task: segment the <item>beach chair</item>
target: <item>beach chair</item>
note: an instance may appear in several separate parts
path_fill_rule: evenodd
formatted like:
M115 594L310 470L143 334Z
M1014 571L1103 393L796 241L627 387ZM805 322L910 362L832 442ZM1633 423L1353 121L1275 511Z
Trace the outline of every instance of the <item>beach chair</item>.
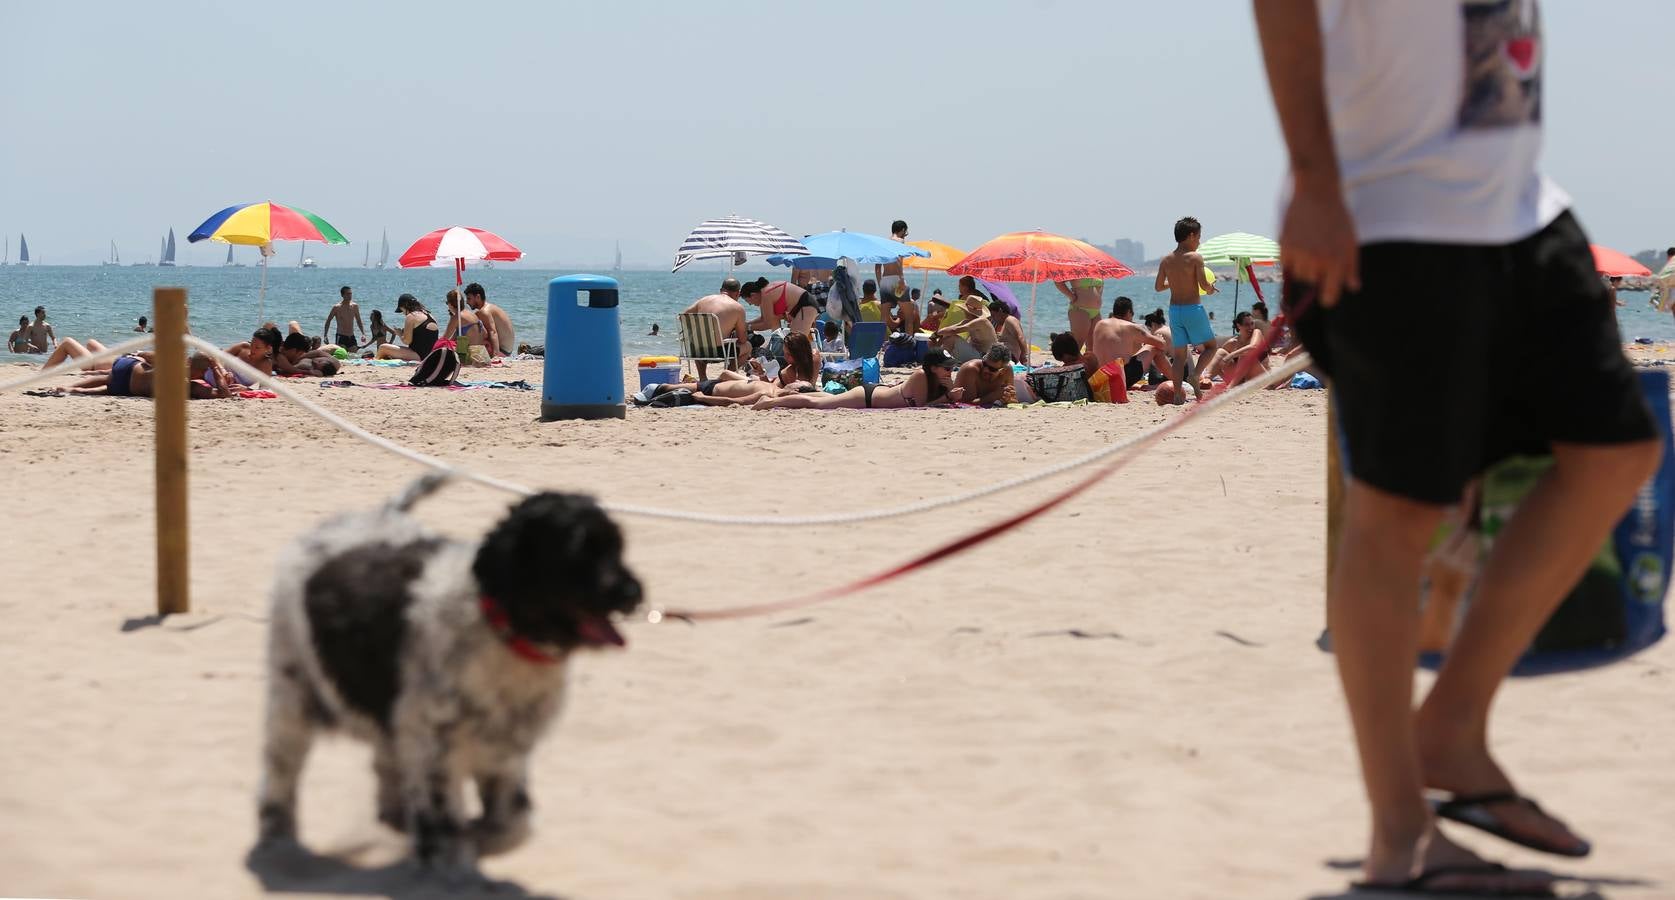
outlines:
M679 332L679 359L683 364L689 362L722 363L728 368L735 368L737 360L737 337L722 337L718 315L711 313L683 313L678 316Z
M886 324L882 322L861 322L853 326L848 340L849 360L862 360L876 357L882 349L887 337Z

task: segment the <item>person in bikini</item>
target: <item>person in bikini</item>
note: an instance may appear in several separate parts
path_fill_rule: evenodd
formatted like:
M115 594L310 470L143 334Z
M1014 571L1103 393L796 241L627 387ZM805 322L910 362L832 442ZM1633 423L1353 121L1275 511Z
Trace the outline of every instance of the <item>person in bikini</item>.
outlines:
M9 352L22 354L31 352L28 336L29 318L25 315L20 317L19 328L10 334L7 340L7 348Z
M1219 375L1225 380L1231 382L1233 374L1241 367L1241 359L1262 349L1260 333L1255 323L1255 316L1248 310L1239 313L1234 319L1235 336L1222 344L1203 367L1199 377L1199 387L1206 390L1210 388L1215 377ZM1264 357L1258 360L1237 383L1241 383L1269 369Z
M272 375L274 371L274 361L282 340L277 328L270 325L265 325L253 333L250 339L225 348L226 352L265 375ZM232 377L243 385L249 385L253 382L235 371Z
M778 396L765 396L755 402L753 408L759 410L782 408L795 409L890 409L948 405L960 400L964 392L953 385L955 364L951 356L944 351L933 349L923 357L920 371L915 372L899 385L883 385L865 384L838 395L815 392L782 394Z
M1202 256L1197 251L1203 229L1196 218L1186 216L1175 222L1174 231L1177 247L1161 261L1154 288L1157 292L1170 291L1171 299L1168 317L1174 344L1174 402L1178 405L1186 402L1182 384L1191 374L1191 351L1198 346L1203 361L1213 359L1215 348L1213 327L1199 297L1217 292L1206 271ZM1192 385L1196 398L1203 400L1204 391L1194 379Z
M353 301L352 288L346 285L340 288L340 301L329 310L322 333L332 334L332 323L336 321L335 344L352 353L357 352L361 343L356 336L365 334L366 330L362 323L358 304Z
M461 351L461 363L468 365L485 366L492 357L493 348L498 347L498 339L493 322L487 317L479 315L467 305L462 304L459 290L449 290L446 296L446 303L451 316L443 332L454 340Z
M1067 298L1070 333L1085 347L1088 343L1093 327L1101 320L1102 298L1104 280L1099 278L1081 278L1068 281L1054 282L1055 287Z

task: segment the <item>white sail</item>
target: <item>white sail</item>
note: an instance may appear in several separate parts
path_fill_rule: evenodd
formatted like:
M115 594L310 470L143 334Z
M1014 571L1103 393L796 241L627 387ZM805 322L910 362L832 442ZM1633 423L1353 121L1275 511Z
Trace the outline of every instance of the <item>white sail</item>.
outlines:
M113 240L110 245L110 259L102 263L103 266L120 266L120 260L117 246Z
M386 267L389 254L389 247L386 229L383 233L380 260L376 267L381 269Z
M369 267L370 263L370 242L368 242L365 248L365 252L363 256L363 268Z
M614 268L613 270L615 275L620 275L622 271L622 258L620 250L620 242L616 243Z
M9 265L9 234L5 238L4 256L0 258L0 266Z
M223 266L234 266L233 246L229 243L227 258Z
M299 268L304 264L306 257L305 258L306 241L301 241L299 244Z
M160 237L160 246L157 265L164 265L163 261L166 257L167 243L166 237Z
M20 257L18 265L25 266L29 265L30 259L26 237L20 233Z
M175 236L171 226L165 241L163 254L158 265L163 266L172 267L176 265L176 251Z

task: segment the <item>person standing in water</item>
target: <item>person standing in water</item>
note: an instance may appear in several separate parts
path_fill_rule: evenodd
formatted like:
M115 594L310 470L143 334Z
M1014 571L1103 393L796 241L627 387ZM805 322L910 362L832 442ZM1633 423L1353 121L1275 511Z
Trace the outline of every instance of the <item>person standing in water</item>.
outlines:
M1161 292L1167 289L1171 295L1168 319L1172 332L1174 347L1174 403L1184 404L1183 380L1190 381L1197 399L1203 399L1203 392L1191 371L1191 351L1196 346L1201 351L1200 359L1207 364L1215 350L1213 327L1200 299L1201 294L1215 294L1216 288L1208 276L1202 256L1197 251L1201 237L1201 223L1189 215L1175 222L1174 233L1178 247L1160 262L1154 290Z
M358 336L365 336L366 330L361 319L359 307L353 300L351 287L346 285L340 288L340 302L331 308L325 321L323 333L328 334L332 333L332 322L336 322L335 343L352 354L360 349Z

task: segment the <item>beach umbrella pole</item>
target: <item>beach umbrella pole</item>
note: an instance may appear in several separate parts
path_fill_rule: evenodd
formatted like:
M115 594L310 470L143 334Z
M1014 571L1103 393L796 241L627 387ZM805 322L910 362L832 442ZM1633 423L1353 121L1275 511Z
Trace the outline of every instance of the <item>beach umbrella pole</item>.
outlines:
M258 327L265 323L265 290L267 277L269 257L263 256L261 260L262 271L260 278Z

